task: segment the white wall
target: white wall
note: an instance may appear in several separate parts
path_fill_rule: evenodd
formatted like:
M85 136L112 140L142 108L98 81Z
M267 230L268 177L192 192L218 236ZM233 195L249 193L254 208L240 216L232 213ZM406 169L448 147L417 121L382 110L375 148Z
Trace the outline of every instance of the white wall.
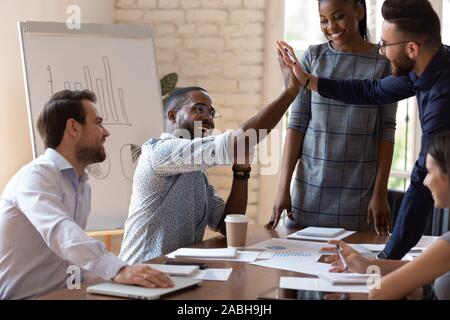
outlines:
M114 0L0 0L0 38L2 42L1 46L0 71L0 182L0 192L14 173L24 164L32 159L32 155L27 118L26 102L17 27L17 21L33 20L40 21L50 21L65 22L67 18L66 9L69 5L78 5L81 9L81 22L113 23L113 16Z

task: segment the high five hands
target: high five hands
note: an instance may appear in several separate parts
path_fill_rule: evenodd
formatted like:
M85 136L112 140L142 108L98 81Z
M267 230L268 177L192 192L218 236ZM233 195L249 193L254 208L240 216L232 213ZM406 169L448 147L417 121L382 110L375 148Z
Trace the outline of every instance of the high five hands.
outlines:
M316 91L317 83L317 78L313 77L304 70L298 60L292 47L283 41L276 41L276 45L278 54L285 66L287 66L292 69L293 72L302 87L308 87Z

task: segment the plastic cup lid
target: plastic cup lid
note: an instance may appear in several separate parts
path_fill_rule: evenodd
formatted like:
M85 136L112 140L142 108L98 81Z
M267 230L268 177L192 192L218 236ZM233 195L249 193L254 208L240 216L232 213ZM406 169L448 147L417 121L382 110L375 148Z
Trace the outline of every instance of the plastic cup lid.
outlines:
M247 216L245 215L234 214L230 214L226 216L224 221L229 223L233 223L248 222L249 220Z

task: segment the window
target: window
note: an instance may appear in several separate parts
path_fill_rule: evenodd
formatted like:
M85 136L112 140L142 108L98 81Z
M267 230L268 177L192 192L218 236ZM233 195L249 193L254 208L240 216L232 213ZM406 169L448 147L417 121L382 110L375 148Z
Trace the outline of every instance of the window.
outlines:
M450 45L450 0L445 0L443 1L442 18L442 33L443 43L447 45Z
M389 180L389 189L406 190L409 184L409 177L420 150L421 129L417 113L417 102L415 97L399 102L397 112L397 122L396 137L392 167ZM285 0L285 38L295 49L298 56L300 57L309 45L319 43L326 41L320 29L320 22L317 1L311 1ZM382 21L381 10L382 4L385 0L366 0L368 15L368 25L371 36L371 41L376 43L380 37ZM442 26L443 43L450 44L450 0L433 0L431 1L441 18Z

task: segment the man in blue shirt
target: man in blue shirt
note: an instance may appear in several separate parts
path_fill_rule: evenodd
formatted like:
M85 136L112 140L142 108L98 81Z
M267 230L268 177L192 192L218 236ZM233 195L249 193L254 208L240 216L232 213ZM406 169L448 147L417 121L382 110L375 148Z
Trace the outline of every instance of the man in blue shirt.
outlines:
M382 28L382 38L379 45L379 52L390 60L393 75L378 81L372 81L320 79L302 70L291 47L281 41L277 44L286 64L292 67L298 79L305 87L318 92L322 95L348 103L372 105L387 104L405 99L416 95L418 103L420 122L422 127L421 150L411 174L411 183L404 197L391 237L384 250L379 254L380 258L400 259L417 243L423 233L429 213L434 206L430 191L422 184L426 175L425 158L430 137L439 132L450 130L450 47L442 45L439 18L428 0L385 0L382 9L384 20Z

